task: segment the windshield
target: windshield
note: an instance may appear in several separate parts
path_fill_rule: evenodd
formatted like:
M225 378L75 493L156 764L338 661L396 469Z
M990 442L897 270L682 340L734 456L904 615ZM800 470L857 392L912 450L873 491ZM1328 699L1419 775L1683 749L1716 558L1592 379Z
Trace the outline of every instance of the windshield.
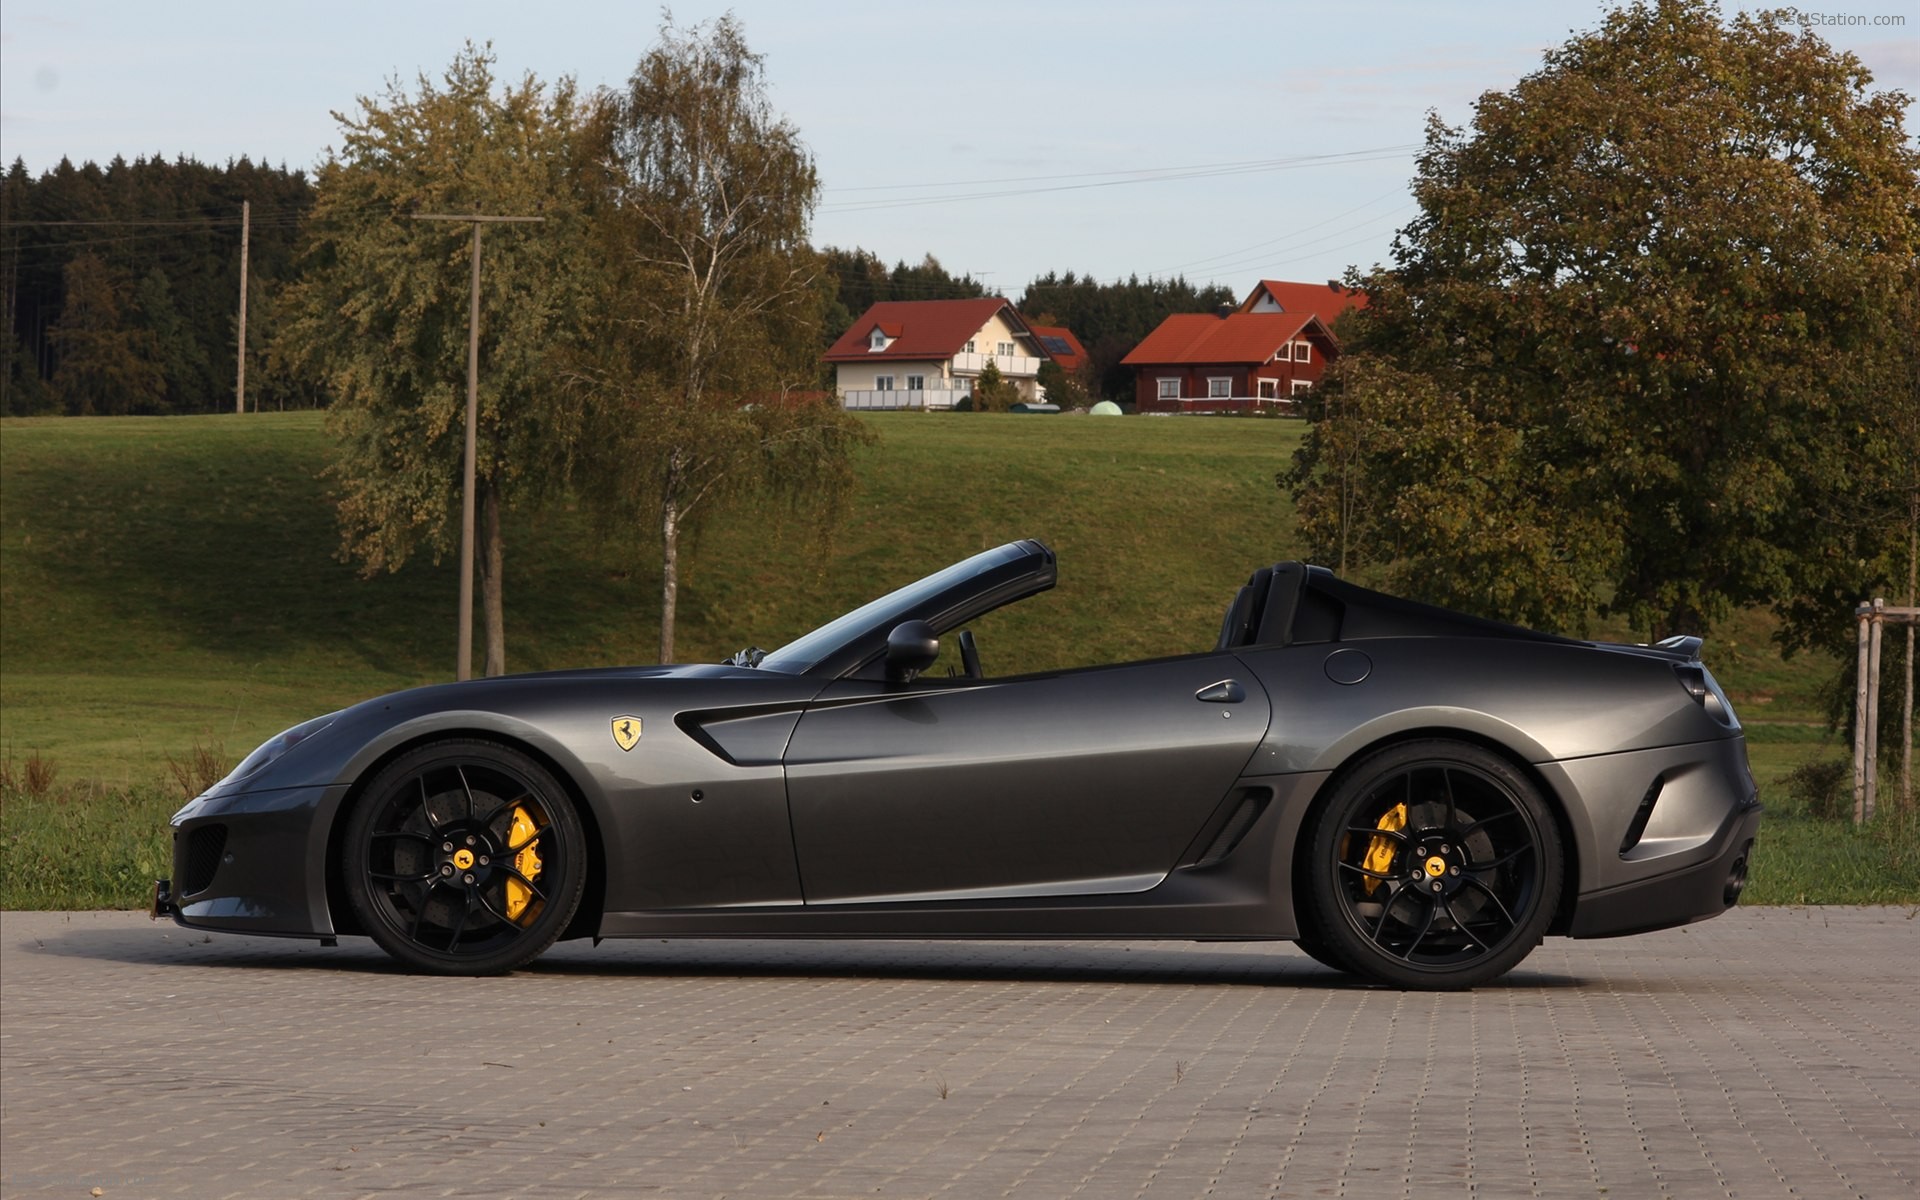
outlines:
M991 549L902 587L856 609L767 654L759 663L759 669L802 675L835 650L857 636L882 625L890 625L950 588L989 570L1025 558L1029 552L1016 543Z

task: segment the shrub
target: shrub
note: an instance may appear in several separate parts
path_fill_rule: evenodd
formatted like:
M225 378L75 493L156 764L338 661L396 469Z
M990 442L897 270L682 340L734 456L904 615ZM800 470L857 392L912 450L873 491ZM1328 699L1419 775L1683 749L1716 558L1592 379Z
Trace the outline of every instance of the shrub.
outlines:
M1781 784L1788 797L1810 816L1824 820L1836 820L1852 817L1852 769L1849 761L1842 759L1818 759L1803 763L1781 778Z
M186 799L191 799L203 793L226 776L231 767L220 745L206 746L196 740L191 749L180 759L175 759L170 752L166 757L168 773L173 782L181 791Z
M16 765L10 753L0 760L0 791L23 794L37 799L45 797L52 788L58 772L56 763L51 758L43 758L38 751L31 751L24 763Z

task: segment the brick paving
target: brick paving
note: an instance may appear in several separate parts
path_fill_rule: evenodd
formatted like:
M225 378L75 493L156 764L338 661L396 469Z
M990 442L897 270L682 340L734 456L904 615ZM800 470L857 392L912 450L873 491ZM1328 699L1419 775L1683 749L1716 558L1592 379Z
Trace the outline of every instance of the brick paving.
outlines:
M309 943L197 934L127 913L0 914L0 1197L142 1197L916 1197L1908 1197L1920 1192L1920 916L1908 909L1747 909L1689 928L1613 942L1551 941L1502 984L1465 995L1405 994L1353 985L1284 946L1165 943L671 942L570 943L507 979L437 980L399 974L363 939L328 950Z

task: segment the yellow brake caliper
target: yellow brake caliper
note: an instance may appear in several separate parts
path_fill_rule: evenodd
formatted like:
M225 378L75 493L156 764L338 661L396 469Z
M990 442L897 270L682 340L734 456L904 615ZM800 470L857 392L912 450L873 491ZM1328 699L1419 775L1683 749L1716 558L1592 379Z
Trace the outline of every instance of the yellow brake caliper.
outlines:
M538 828L531 816L524 807L516 806L509 835L509 845L527 844L513 858L514 869L528 881L537 878L542 868L542 862L536 851L538 838L528 842ZM505 883L506 912L509 919L517 921L531 900L533 893L520 879L509 877Z
M1395 839L1375 835L1370 840L1362 865L1367 872L1383 875L1389 873L1395 857ZM1377 823L1376 828L1387 831L1398 831L1405 828L1408 817L1406 805L1402 802L1386 812ZM1382 880L1369 876L1362 881L1367 895L1372 895Z

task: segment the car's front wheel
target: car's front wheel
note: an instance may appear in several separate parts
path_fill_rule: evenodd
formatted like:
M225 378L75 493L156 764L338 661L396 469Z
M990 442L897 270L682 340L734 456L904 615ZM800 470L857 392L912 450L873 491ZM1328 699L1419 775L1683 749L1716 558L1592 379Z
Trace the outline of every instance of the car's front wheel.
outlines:
M582 826L568 793L546 768L515 749L480 740L450 739L417 747L388 764L362 791L344 833L342 871L348 898L364 930L389 954L414 970L431 973L485 975L515 970L547 949L570 921L584 889L587 858Z
M1433 739L1389 747L1355 764L1312 818L1308 843L1311 938L1355 972L1383 983L1409 989L1459 989L1482 985L1512 969L1538 945L1557 906L1565 871L1558 827L1534 784L1508 761L1473 744Z

